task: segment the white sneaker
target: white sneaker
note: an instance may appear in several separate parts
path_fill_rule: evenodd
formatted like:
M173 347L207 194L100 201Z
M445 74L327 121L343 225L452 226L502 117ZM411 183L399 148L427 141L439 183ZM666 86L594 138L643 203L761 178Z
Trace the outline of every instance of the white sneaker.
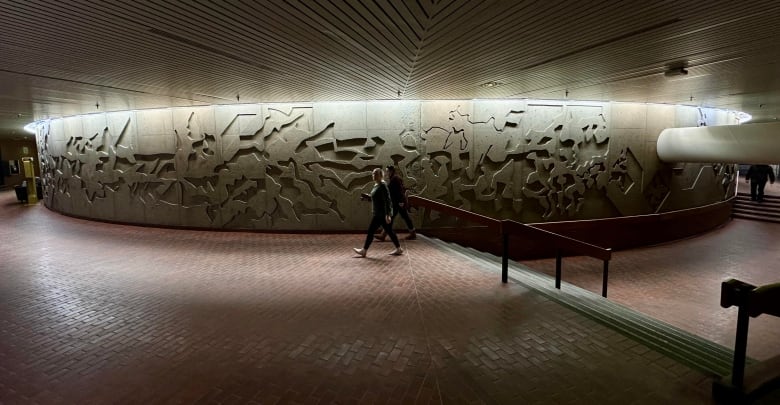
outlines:
M353 248L354 252L361 257L366 257L366 250L362 248Z
M396 255L394 256L402 255L403 253L403 249L399 247L388 254L391 255Z

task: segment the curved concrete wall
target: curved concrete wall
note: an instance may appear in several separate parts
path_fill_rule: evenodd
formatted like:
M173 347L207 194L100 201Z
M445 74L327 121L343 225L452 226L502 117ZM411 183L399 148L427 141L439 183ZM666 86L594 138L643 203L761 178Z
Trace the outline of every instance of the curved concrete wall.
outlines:
M531 100L468 100L464 101L384 101L206 106L93 114L39 122L37 134L47 207L67 214L110 221L192 227L279 230L363 230L367 225L370 207L357 198L371 188L370 169L392 163L399 167L412 192L490 216L533 222L599 218L654 213L699 206L720 201L735 190L735 171L733 165L689 164L674 168L658 161L655 147L658 134L667 127L736 124L735 115L726 111L667 105Z

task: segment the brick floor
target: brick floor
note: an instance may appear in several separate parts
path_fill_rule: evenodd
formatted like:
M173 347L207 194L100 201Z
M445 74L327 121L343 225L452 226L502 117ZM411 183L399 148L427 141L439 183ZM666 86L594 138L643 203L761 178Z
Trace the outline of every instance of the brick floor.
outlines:
M502 285L496 275L473 268L423 240L403 242L408 254L400 257L387 256L391 244L374 243L366 259L354 258L350 248L362 244L362 235L292 235L186 231L113 225L64 217L40 206L26 207L15 203L12 192L0 192L0 230L5 237L0 246L0 403L100 403L383 404L387 403L542 404L709 403L710 379L517 284ZM623 265L619 254L613 267L618 285ZM627 294L611 286L616 300Z
M780 282L780 251L777 247L780 240L780 224L740 219L734 219L726 225L712 232L680 241L651 247L615 252L610 263L608 294L610 299L717 343L733 348L735 337L737 314L736 307L725 309L720 307L720 290L722 280L735 278L757 285ZM757 359L765 359L780 354L780 318L764 315L750 319L748 355ZM563 280L600 294L602 283L601 263L595 259L580 257L562 259ZM555 259L522 261L531 268L551 275L555 273Z

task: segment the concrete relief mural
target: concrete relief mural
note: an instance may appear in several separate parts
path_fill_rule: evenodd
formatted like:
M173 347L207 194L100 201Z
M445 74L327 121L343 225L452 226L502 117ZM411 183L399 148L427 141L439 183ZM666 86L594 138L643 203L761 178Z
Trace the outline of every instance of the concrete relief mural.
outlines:
M365 228L370 208L359 200L360 193L370 191L372 168L395 164L413 193L490 216L532 222L597 218L658 212L686 207L685 194L693 190L709 202L721 201L733 188L735 172L732 165L688 165L682 170L661 165L648 145L658 133L646 134L646 106L608 103L552 102L526 100L400 101L214 106L93 114L38 123L38 138L47 207L76 216L125 222L195 227L294 230L348 230ZM679 106L660 116L669 127L688 115L695 125L730 125L728 114L699 112L677 113ZM704 201L688 197L697 206Z

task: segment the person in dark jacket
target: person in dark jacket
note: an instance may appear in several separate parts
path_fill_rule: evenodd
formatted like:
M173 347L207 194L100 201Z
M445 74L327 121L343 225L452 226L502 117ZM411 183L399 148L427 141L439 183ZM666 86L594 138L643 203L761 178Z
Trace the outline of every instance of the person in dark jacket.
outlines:
M370 223L363 248L352 248L360 257L365 257L373 239L373 235L380 226L389 235L396 249L389 254L394 255L401 255L403 251L396 235L393 231L391 225L393 212L389 189L383 179L382 169L376 168L372 173L375 184L370 194L362 194L360 199L372 201L372 219Z
M764 189L768 179L772 185L775 180L775 176L771 167L767 165L751 165L746 174L746 182L750 183L751 187L751 200L760 202L763 201L764 193Z
M387 175L389 179L388 186L393 207L392 208L393 213L390 227L392 228L396 215L400 215L404 221L409 232L405 239L410 240L416 239L416 232L414 226L407 209L408 205L405 188L402 179L397 173L394 166L387 166ZM385 241L386 235L384 232L375 236L380 241Z

